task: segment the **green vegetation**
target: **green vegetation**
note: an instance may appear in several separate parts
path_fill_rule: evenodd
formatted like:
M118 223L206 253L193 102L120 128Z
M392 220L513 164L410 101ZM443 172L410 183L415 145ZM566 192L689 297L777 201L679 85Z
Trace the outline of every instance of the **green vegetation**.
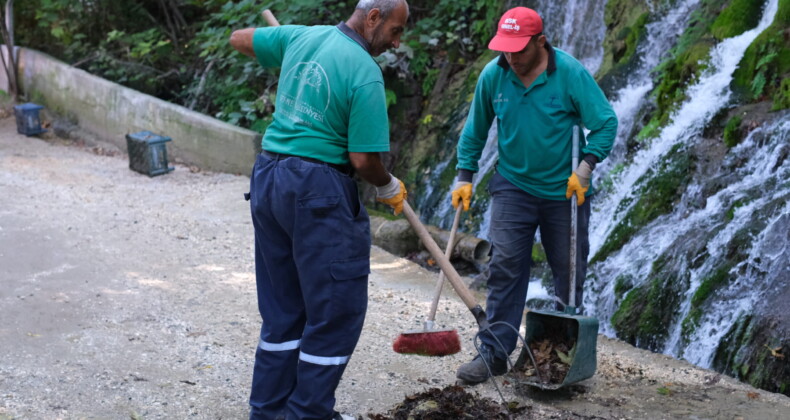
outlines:
M402 218L400 215L396 216L393 214L391 208L389 211L385 210L380 210L366 205L366 210L370 216L374 216L383 218L387 220L396 220Z
M634 25L623 30L620 35L621 37L625 34L623 41L625 45L624 51L620 49L621 53L615 56L616 64L624 64L630 61L636 51L636 48L639 42L644 36L646 32L645 26L649 17L649 13L643 13L639 17Z
M533 264L539 264L547 262L547 259L545 251L541 243L534 243L532 249L531 258Z
M604 14L604 22L607 28L607 32L604 42L604 58L598 72L600 76L623 72L633 59L639 41L644 34L646 24L649 18L649 4L654 2L650 0L640 0L636 1L626 0L611 0L606 3Z
M470 105L467 98L474 93L477 77L482 69L497 54L487 49L481 56L470 65L451 75L445 75L442 81L441 97L434 98L429 97L424 101L422 111L415 120L419 121L413 135L403 137L396 168L408 168L408 172L400 178L415 193L420 195L427 182L427 177L435 168L438 163L451 159ZM444 170L440 178L442 185L435 187L447 189L451 184L456 174L454 159ZM478 224L482 218L481 214L473 222L468 219L466 223ZM487 193L483 192L484 197L487 201ZM473 201L480 204L486 201ZM474 212L476 205L469 212ZM476 196L472 200L479 200Z
M608 173L603 176L605 177L595 184L595 189L600 192L607 191L611 190L614 186L614 179L622 173L626 166L622 163L618 163Z
M725 8L712 24L710 30L715 37L720 40L738 35L757 26L761 17L764 0L732 0L729 5Z
M740 132L740 125L743 119L739 116L734 116L729 120L725 126L723 134L723 139L724 143L727 147L731 148L739 144L742 139L742 136Z
M784 351L790 344L788 337L773 333L775 325L772 321L758 318L751 315L742 315L722 339L713 360L713 369L731 375L740 380L747 382L753 386L773 392L779 392L787 395L790 390L787 382L790 375L790 371L784 358Z
M629 275L620 274L615 280L614 290L615 296L617 300L621 300L626 293L633 288L633 278Z
M773 99L773 110L785 109L790 107L790 83L787 78L790 74L790 37L785 36L785 30L790 24L790 0L779 0L778 10L773 23L755 39L746 51L733 76L732 87L748 101L754 102L766 99Z
M662 160L664 166L657 169L651 169L635 184L635 190L642 192L634 198L638 201L633 205L607 238L604 244L592 258L591 264L603 260L610 254L618 250L632 238L640 229L659 216L671 212L674 208L674 204L682 193L682 189L690 181L692 164L691 158L678 145L668 154L667 158Z
M656 137L660 134L659 125L659 120L654 119L644 126L636 136L637 142L642 142Z
M730 272L733 266L732 264L725 264L717 269L710 275L703 279L692 298L689 313L682 323L682 333L684 338L688 338L693 332L699 324L699 321L702 315L702 306L712 294L716 290L733 280Z
M98 0L90 2L77 2L70 0L34 0L15 4L17 44L43 51L75 66L107 79L241 126L263 131L271 121L277 72L263 69L252 60L234 51L227 43L232 30L266 25L259 13L266 8L271 9L281 24L332 25L349 18L357 1L329 1L318 4L312 0L271 0L265 3L255 0L162 0L155 2L140 0ZM444 63L463 64L476 59L485 48L503 8L504 0L445 0L433 1L415 0L410 2L411 9L410 26L402 39L404 46L398 54L407 56L407 78L414 78L425 94L429 94ZM388 105L395 105L396 92L388 92Z
M711 39L702 39L678 53L671 59L659 66L660 82L654 91L659 109L653 118L662 126L668 121L671 114L686 97L685 91L687 86L692 83L707 66L707 61L713 43Z
M656 68L658 79L653 93L657 107L650 117L649 122L636 137L637 142L652 138L659 129L667 124L672 114L686 98L686 88L696 79L707 66L710 48L723 39L734 36L756 27L762 14L763 0L732 0L722 5L719 1L703 0L698 8L692 15L688 26L668 55L667 59ZM790 85L784 92L780 87L780 82L790 70L790 43L781 33L790 23L789 14L790 0L780 0L779 11L773 25L761 35L749 49L735 75L734 86L751 101L756 101L763 97L774 97L774 110L787 108L790 104Z
M688 273L682 274L669 265L672 258L663 255L653 263L649 281L635 288L628 293L611 319L612 325L617 333L618 338L640 347L659 351L668 335L668 330L675 316L674 312L688 283Z
M475 176L482 176L473 193L472 202L474 203L469 212L469 217L466 225L471 229L478 230L484 216L484 207L487 208L490 201L490 196L487 191L487 187L492 176L496 172L492 170L485 174L479 174Z
M773 95L773 104L772 111L790 108L790 78L783 78L779 88Z
M725 219L726 221L730 221L734 218L734 214L737 209L748 203L745 200L741 199L740 200L736 200L730 207L727 211L725 215Z

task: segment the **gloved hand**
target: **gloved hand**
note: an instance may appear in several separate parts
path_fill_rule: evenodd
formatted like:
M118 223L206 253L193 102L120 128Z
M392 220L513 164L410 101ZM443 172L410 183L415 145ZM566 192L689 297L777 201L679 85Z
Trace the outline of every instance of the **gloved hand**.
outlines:
M573 194L575 193L577 197L577 205L580 206L585 202L585 194L589 188L592 170L591 166L588 162L583 160L577 167L576 169L568 179L566 194L566 198L570 199Z
M390 182L386 186L376 187L377 201L381 202L390 206L394 209L394 215L398 215L402 212L404 199L405 201L407 197L407 192L403 183L398 179L390 174L391 178Z
M457 181L452 192L452 206L457 209L460 201L463 200L463 210L468 211L470 206L472 193L472 183L465 181Z

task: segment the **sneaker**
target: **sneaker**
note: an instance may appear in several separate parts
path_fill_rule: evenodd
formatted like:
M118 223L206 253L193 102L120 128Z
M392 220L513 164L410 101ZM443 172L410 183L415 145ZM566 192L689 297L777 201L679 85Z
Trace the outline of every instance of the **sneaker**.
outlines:
M344 414L338 413L340 412L335 412L333 417L332 420L356 420L356 417L350 415Z
M456 373L457 378L462 380L468 383L475 384L483 382L488 379L491 375L496 376L502 375L506 373L508 369L506 360L500 359L494 357L487 367L484 359L479 354L471 361L460 366Z

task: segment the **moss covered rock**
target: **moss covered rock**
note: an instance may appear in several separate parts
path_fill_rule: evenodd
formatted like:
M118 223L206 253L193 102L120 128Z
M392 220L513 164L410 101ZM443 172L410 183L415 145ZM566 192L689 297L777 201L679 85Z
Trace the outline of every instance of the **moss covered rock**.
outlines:
M667 255L654 261L649 281L630 291L611 319L611 323L615 330L618 338L642 348L646 348L655 351L661 351L668 336L670 327L677 316L676 309L679 305L681 297L688 286L688 273L683 271L678 258Z
M779 0L777 13L771 25L759 35L746 51L733 76L732 87L745 101L756 102L765 99L772 99L774 104L773 109L778 110L790 107L790 60L790 15L790 0Z
M738 35L757 26L761 17L764 0L733 0L722 11L711 26L711 33L719 40L721 40Z
M620 85L637 58L635 54L638 44L644 37L646 25L649 19L649 11L656 1L646 0L631 1L627 0L611 0L607 2L604 14L604 21L607 28L603 47L604 51L602 63L596 75L604 91L612 91Z
M774 317L768 317L749 315L739 319L728 332L722 340L716 352L712 365L715 370L726 373L750 384L755 387L784 394L790 396L790 362L786 359L790 358L790 334L787 330L787 326Z
M679 199L685 187L689 183L693 170L693 162L690 156L679 145L663 160L664 165L648 171L636 184L634 189L643 192L635 198L637 202L632 205L625 215L608 236L604 244L592 258L591 263L602 261L610 254L620 249L642 228L657 217L673 211L674 205Z

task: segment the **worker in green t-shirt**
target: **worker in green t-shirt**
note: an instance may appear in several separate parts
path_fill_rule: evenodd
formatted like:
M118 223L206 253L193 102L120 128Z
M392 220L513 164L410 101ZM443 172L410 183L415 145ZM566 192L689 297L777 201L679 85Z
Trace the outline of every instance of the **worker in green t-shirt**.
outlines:
M386 171L378 154L389 151L389 129L382 72L374 57L399 44L409 13L405 0L360 0L350 19L335 26L282 26L236 30L229 41L236 50L254 58L264 67L281 68L273 121L262 138L262 152L257 158L251 175L249 196L255 236L255 253L258 306L263 321L256 353L250 401L250 419L319 420L351 418L335 412L335 391L358 341L365 316L371 240L369 217L359 198L354 173L375 186L378 200L393 207L396 215L401 211L406 194L404 184Z
M537 228L552 271L556 296L564 303L569 302L570 250L570 196L576 193L578 200L578 229L575 301L581 304L589 250L588 225L590 214L591 174L596 164L604 159L612 148L618 124L614 111L592 76L576 59L549 44L543 32L543 20L533 9L517 7L506 12L500 19L496 35L489 43L489 48L503 53L487 64L479 76L472 105L457 148L458 176L452 195L452 206L462 205L468 211L472 194L472 175L479 170L478 164L492 123L496 118L498 141L498 164L488 186L491 197L489 237L492 243L492 255L487 283L488 292L486 312L490 323L501 321L516 329L501 324L482 334L480 356L458 368L457 378L472 383L482 382L492 375L502 375L508 370L507 358L515 348L529 284L532 247ZM572 134L574 127L583 125L590 131L586 139L581 139L582 162L572 169Z

